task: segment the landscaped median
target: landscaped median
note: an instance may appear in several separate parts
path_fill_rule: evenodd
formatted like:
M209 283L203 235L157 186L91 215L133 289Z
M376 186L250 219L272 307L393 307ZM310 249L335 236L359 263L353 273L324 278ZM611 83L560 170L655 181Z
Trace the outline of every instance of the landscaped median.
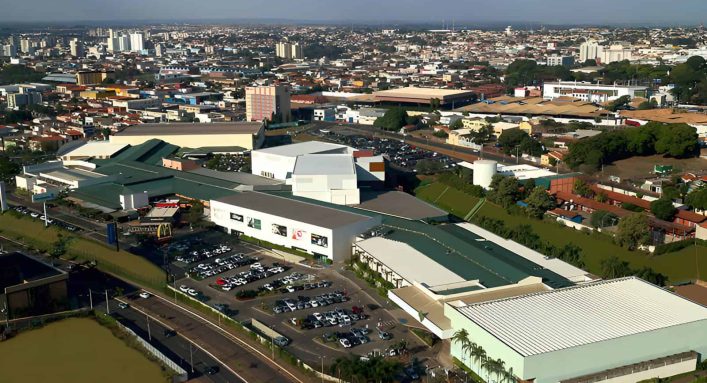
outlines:
M57 251L57 247L62 247L60 255L65 258L86 261L95 261L99 269L116 275L138 284L158 289L165 284L165 273L158 267L146 259L122 250L116 251L98 242L84 238L77 234L52 226L45 228L42 221L8 211L0 215L0 236L19 242L39 251L51 254Z

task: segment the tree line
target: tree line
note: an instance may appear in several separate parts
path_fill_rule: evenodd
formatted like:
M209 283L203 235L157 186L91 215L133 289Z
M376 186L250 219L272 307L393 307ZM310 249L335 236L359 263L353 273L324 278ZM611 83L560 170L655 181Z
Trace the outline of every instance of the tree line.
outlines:
M651 122L643 126L612 131L607 131L593 137L583 139L570 144L568 155L564 158L567 165L574 169L582 167L589 171L598 170L603 165L611 162L636 156L646 156L656 154L662 154L674 157L685 157L694 156L698 150L698 146L696 129L686 124L666 124L655 122Z

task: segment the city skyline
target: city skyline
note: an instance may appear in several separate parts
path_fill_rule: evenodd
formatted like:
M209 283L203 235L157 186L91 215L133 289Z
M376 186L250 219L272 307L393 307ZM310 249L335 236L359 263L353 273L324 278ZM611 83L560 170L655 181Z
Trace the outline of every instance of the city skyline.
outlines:
M520 3L510 0L500 0L492 3L476 1L451 0L445 8L424 8L415 0L393 0L382 3L371 0L363 0L352 3L336 3L320 0L306 0L295 3L279 0L273 1L267 11L259 3L244 1L207 0L196 10L190 7L179 7L166 0L152 0L145 2L130 0L119 3L101 1L97 3L84 0L70 0L58 3L43 0L10 4L4 0L0 4L4 11L0 18L1 23L39 22L43 21L62 22L90 21L94 22L145 21L238 21L378 24L383 23L420 23L463 27L470 23L499 23L503 22L528 24L539 23L551 25L618 25L646 24L659 25L695 25L703 22L703 15L707 13L707 3L697 0L686 0L666 7L664 3L656 0L627 0L619 2L600 0L594 2L569 4L565 1L555 0L530 0ZM377 10L361 15L361 10Z

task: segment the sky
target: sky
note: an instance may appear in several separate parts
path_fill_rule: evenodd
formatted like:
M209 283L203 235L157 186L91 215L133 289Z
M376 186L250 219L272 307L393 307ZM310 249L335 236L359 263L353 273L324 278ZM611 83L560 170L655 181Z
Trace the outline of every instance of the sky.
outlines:
M383 24L387 22L440 24L446 23L469 24L476 22L504 22L556 24L591 24L595 25L628 24L696 25L703 22L707 15L707 0L457 0L258 0L0 0L0 23L48 21L58 22L81 21L143 21L158 20L162 21L205 20L279 20L333 22L344 22L360 24Z

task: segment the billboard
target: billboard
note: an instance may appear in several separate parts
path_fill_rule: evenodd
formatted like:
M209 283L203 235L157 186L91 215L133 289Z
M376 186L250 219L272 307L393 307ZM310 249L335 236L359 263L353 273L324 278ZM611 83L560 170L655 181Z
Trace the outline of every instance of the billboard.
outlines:
M32 202L36 203L37 202L42 202L54 199L56 197L55 196L54 192L46 192L44 193L32 194Z
M286 237L287 235L287 227L282 225L274 224L272 224L272 233L281 236Z
M117 223L108 223L106 227L106 231L107 243L111 245L112 245L116 244L118 240L117 231Z
M311 244L326 248L328 247L328 238L324 236L319 235L312 233L311 236Z

